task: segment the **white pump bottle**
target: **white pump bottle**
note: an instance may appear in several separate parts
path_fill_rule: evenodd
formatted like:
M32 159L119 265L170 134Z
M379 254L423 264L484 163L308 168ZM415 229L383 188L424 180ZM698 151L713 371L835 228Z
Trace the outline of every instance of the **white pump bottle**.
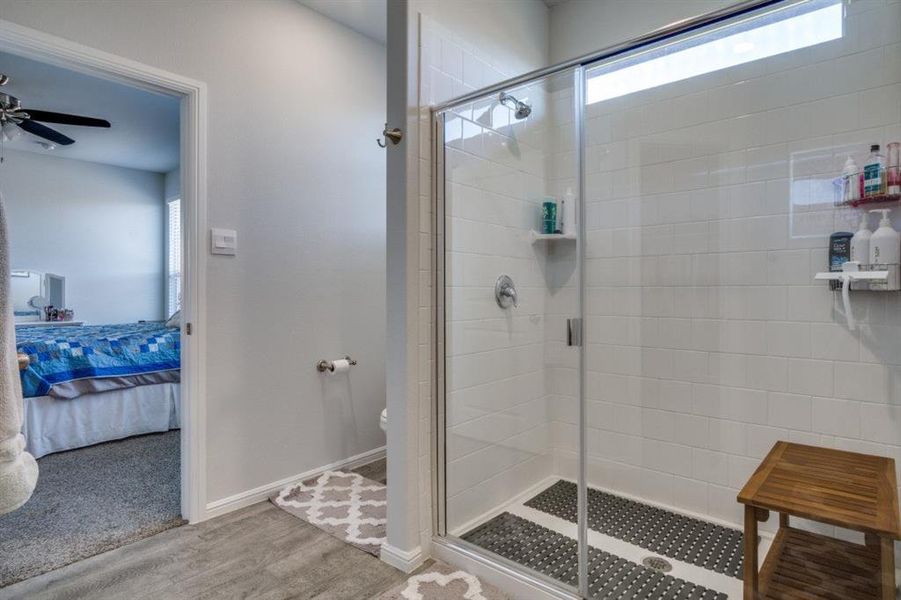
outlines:
M870 239L870 246L869 259L870 265L883 265L898 264L901 260L901 236L898 232L894 230L889 219L890 209L876 209L869 211L882 213L882 217L879 224L879 228L873 233Z
M861 214L860 226L858 230L851 239L850 246L850 261L857 262L862 266L870 264L870 241L873 233L868 229L868 213L865 212Z
M562 232L567 235L575 235L576 231L576 220L575 216L576 210L576 206L575 197L572 191L572 188L567 188L563 201L562 227L561 228Z

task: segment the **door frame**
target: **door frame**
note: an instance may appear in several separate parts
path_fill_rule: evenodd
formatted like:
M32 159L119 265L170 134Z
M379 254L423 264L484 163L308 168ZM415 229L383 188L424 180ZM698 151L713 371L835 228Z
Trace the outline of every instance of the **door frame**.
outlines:
M206 271L205 234L207 227L207 89L204 83L4 20L0 20L0 50L31 59L145 90L180 98L180 167L183 216L183 290L181 348L181 511L184 518L193 523L206 520L206 366L205 362L206 330L205 300L206 296Z

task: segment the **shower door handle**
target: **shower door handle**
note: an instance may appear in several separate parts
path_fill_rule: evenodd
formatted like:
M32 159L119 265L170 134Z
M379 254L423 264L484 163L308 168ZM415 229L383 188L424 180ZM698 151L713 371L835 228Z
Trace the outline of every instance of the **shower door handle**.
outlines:
M569 318L566 320L567 334L567 346L574 347L578 347L582 346L582 318Z

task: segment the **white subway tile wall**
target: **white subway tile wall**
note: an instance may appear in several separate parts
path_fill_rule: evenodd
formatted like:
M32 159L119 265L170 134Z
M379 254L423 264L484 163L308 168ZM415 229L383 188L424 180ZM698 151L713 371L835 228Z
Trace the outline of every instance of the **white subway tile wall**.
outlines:
M548 129L543 88L540 84L519 94L533 105L533 114L525 123L516 121L508 108L491 99L476 102L448 116L446 127L447 329L447 484L448 530L454 530L494 508L553 472L553 457L544 380L544 274L528 240L528 231L538 226L535 207L543 192L546 163L552 155L540 145L539 128ZM420 466L420 522L423 547L431 537L431 424L434 312L432 260L433 212L430 106L507 78L514 73L426 16L420 18L420 280L421 297L419 330L421 419ZM494 282L502 272L511 275L520 295L516 313L500 310L493 298Z
M549 477L554 468L547 395L554 392L554 377L546 377L547 357L560 352L563 340L548 337L548 326L562 326L559 317L546 309L547 297L553 294L558 273L545 243L533 244L529 233L541 228L540 211L546 188L546 171L566 169L575 174L575 163L567 163L565 154L551 151L573 146L574 137L548 119L546 89L551 82L572 86L572 73L564 83L561 77L512 90L513 95L533 108L528 118L516 119L512 110L493 97L460 106L445 116L445 209L446 259L451 266L446 275L447 505L448 530L456 531ZM497 305L494 295L495 281L503 273L513 278L518 296L518 307L505 309ZM568 262L575 266L575 254L569 253ZM551 133L559 143L550 149ZM451 44L443 39L442 49Z
M826 267L828 236L835 230L855 231L859 211L833 207L832 183L849 153L861 162L872 144L901 140L901 3L878 0L849 4L843 39L588 106L586 159L587 303L585 308L590 485L635 495L740 524L736 493L775 441L782 439L897 457L901 455L901 293L855 292L855 314L861 321L860 331L849 332L841 305L826 286L812 282L812 275ZM575 477L576 397L569 393L566 411L553 406L565 392L547 399L559 475ZM557 172L551 159L547 187L555 193L571 183L572 171ZM549 104L569 104L568 90L552 93ZM901 228L901 208L893 219ZM553 298L546 309L555 313Z

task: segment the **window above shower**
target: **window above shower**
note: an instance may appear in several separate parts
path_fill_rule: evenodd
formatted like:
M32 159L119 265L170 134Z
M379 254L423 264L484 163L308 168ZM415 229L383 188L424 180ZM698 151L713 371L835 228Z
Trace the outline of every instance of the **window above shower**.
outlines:
M714 72L838 39L843 36L844 8L841 0L826 0L791 6L775 11L764 18L750 18L671 43L665 43L589 70L586 76L586 103L591 104Z

